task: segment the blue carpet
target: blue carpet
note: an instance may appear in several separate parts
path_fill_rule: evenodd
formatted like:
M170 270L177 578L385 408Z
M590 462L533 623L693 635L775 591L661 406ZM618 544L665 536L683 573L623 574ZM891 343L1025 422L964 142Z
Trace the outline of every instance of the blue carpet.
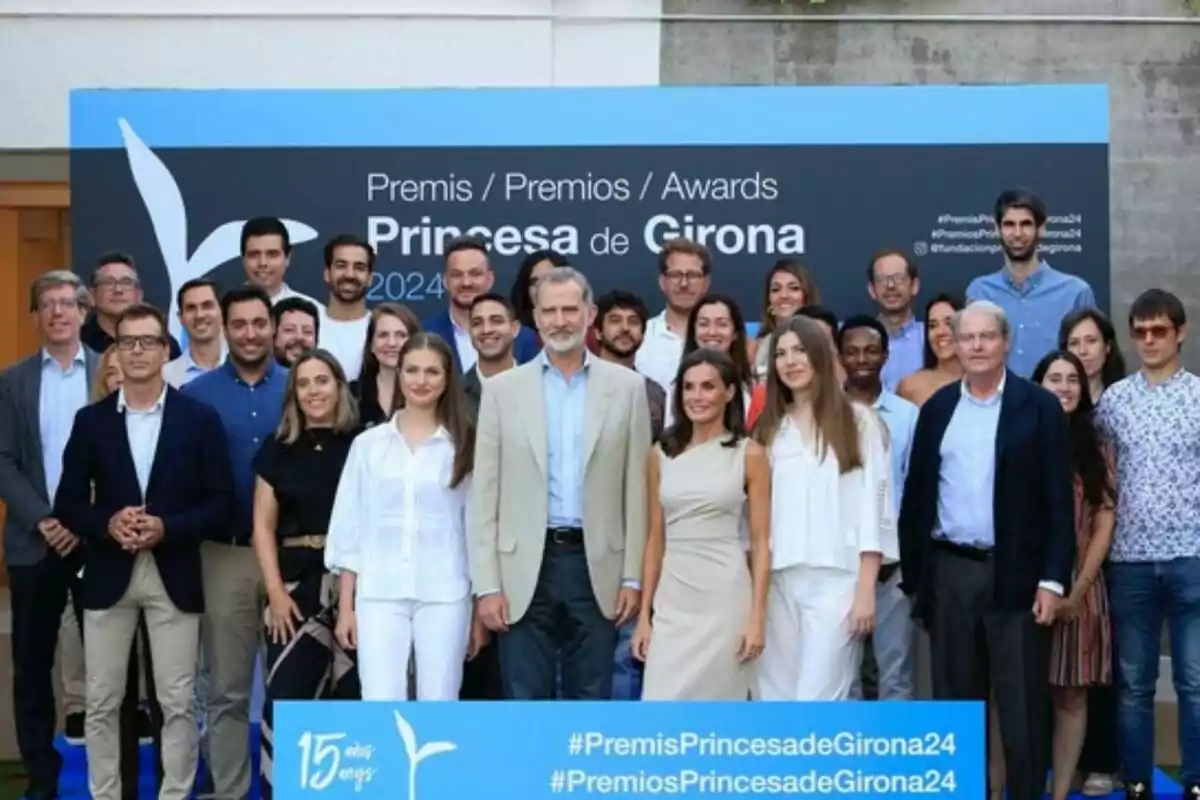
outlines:
M59 797L63 800L83 800L90 798L87 775L87 762L85 748L68 744L63 737L59 736L56 741L56 747L63 756L64 762L59 785ZM141 746L139 750L139 798L150 800L157 798L152 746ZM250 797L253 800L259 799L259 785L260 749L258 745L259 733L257 724L252 724L250 734L253 779Z
M60 797L64 800L83 800L90 797L88 790L86 756L84 747L69 745L60 735L56 744L64 759L63 771L60 778ZM139 797L145 800L152 800L156 797L152 747L144 746L140 750L140 764ZM1159 770L1155 777L1154 794L1155 800L1180 800L1182 790L1181 786ZM255 800L259 797L259 773L260 751L258 744L258 726L254 723L251 727L251 750L253 765L253 784L250 797ZM1113 792L1111 799L1118 800L1124 797L1123 792ZM1084 798L1079 793L1071 798Z

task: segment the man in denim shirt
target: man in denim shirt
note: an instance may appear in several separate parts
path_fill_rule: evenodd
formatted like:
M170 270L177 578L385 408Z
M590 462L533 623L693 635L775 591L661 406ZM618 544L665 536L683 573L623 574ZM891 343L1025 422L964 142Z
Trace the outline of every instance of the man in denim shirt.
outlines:
M1062 319L1074 309L1096 306L1093 290L1082 278L1052 269L1037 253L1044 235L1047 213L1044 202L1030 190L1022 188L1004 191L995 202L995 220L1007 266L997 272L976 278L969 285L966 292L968 302L987 299L1001 307L1011 324L1012 338L1007 366L1019 376L1028 378L1039 360L1047 353L1056 348L1058 332Z
M229 352L226 364L186 384L184 393L208 403L217 410L226 431L235 483L236 511L226 528L212 531L201 551L206 608L202 626L203 660L209 669L208 746L214 793L219 798L246 798L251 784L249 741L251 694L262 626L263 579L251 544L253 499L255 480L252 463L263 441L273 434L280 421L288 374L273 358L274 326L271 315L271 301L263 288L249 285L228 291L220 300Z

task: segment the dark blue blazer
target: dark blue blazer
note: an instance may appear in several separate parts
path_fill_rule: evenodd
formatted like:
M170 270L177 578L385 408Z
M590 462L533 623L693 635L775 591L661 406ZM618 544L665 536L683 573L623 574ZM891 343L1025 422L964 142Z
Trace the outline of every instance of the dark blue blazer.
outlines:
M423 331L436 334L449 344L456 368L460 373L463 371L455 343L454 328L447 309L422 322ZM514 357L517 364L523 364L534 359L541 349L538 343L537 337L533 330L522 325L514 342Z
M145 505L147 513L164 521L164 539L152 550L167 594L180 611L199 614L204 608L201 574L200 543L208 535L228 526L235 496L226 435L217 412L206 404L167 387L161 427L145 497L139 485L122 412L117 411L117 393L78 411L63 457L63 473L55 496L54 513L62 524L85 541L81 599L86 609L107 609L119 601L130 584L135 555L124 551L108 532L110 516L125 507Z
M994 600L998 608L1015 611L1031 609L1039 581L1057 581L1069 592L1075 559L1074 476L1071 462L1069 424L1058 399L1043 388L1008 371L1003 394L996 440L996 461L993 511L995 530L994 561L996 576ZM921 408L915 430L899 520L901 560L905 593L917 596L916 615L930 620L935 579L930 552L933 531L937 523L942 439L962 395L962 381L956 381L935 393Z

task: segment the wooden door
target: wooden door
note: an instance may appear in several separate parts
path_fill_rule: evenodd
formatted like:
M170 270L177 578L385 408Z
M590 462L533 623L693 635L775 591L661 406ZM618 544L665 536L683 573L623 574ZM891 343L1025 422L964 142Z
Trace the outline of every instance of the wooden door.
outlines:
M0 367L6 367L35 352L38 346L37 332L30 311L28 290L38 275L46 270L72 268L70 234L69 192L65 183L0 183ZM0 568L0 585L7 585L7 572ZM0 503L0 524L3 518L3 505Z

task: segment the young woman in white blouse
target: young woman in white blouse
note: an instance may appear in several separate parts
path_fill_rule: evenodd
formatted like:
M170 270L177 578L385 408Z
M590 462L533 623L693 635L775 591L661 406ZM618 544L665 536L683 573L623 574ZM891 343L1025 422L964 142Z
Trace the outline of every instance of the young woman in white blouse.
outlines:
M389 422L367 430L355 439L340 480L326 542L326 566L340 574L339 614L336 635L344 647L357 648L362 697L367 700L407 700L407 663L415 652L417 700L457 700L465 661L477 651L481 628L474 625L465 540L464 512L473 460L474 435L448 345L434 334L419 333L409 338L399 355L400 406Z
M759 667L758 696L761 700L830 701L847 699L861 660L862 640L874 627L877 576L882 560L898 560L898 543L890 487L891 466L885 427L871 408L850 401L835 378L835 355L819 322L799 314L786 320L771 336L765 407L753 435L768 451L772 467L771 543L772 573L767 608L766 647Z

